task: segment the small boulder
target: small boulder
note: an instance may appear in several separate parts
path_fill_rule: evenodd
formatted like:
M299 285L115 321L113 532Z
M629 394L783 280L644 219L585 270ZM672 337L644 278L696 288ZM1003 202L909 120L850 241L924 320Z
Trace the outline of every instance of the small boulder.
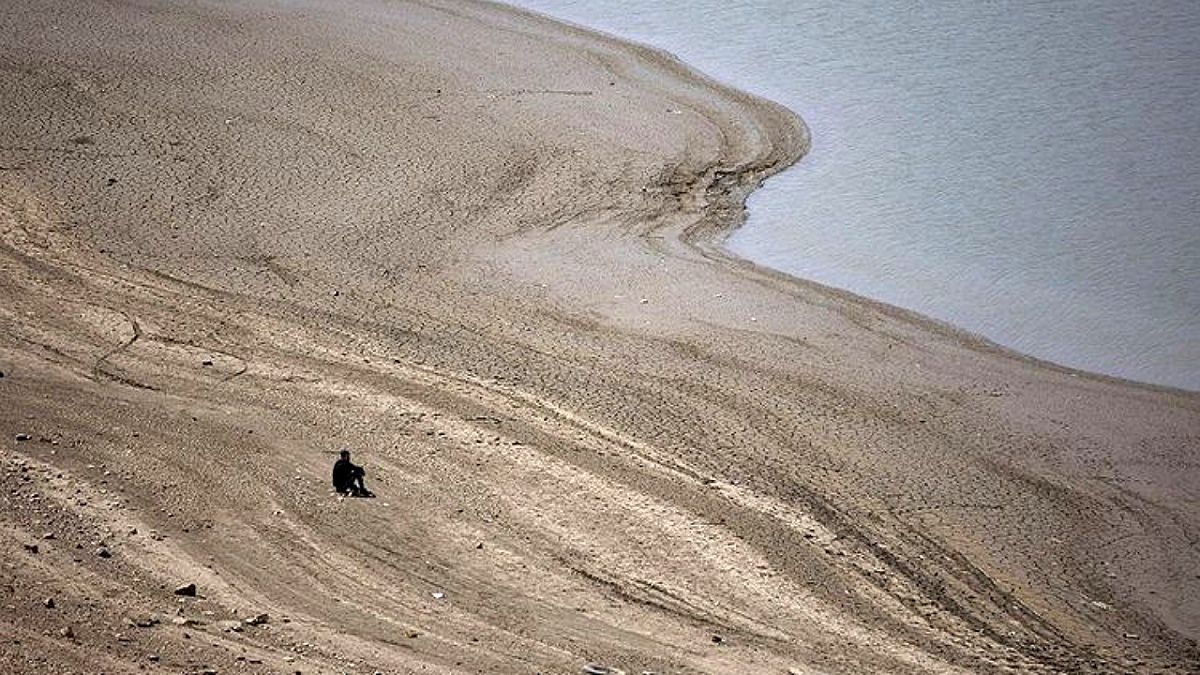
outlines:
M178 596L191 597L195 597L197 594L197 586L193 583L189 583L178 587L174 590L174 594Z
M106 547L102 546L96 549L94 553L98 557L107 559L112 557L112 553Z
M152 614L147 616L141 616L130 619L130 622L135 626L141 628L149 628L161 623L162 617L156 614Z
M25 433L17 433L15 436L15 440L19 442L27 441L32 440L32 435Z

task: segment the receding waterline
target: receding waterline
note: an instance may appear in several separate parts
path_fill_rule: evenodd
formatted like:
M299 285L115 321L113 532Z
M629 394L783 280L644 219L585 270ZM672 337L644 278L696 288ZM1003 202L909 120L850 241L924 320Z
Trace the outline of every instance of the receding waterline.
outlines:
M727 241L733 252L783 271L926 314L1025 353L1064 365L1136 380L1200 390L1200 150L1200 45L1200 3L1130 5L1116 0L939 4L816 2L799 9L786 0L643 3L632 0L522 0L518 5L669 50L707 74L791 107L809 123L815 144L809 156L750 196L748 222Z

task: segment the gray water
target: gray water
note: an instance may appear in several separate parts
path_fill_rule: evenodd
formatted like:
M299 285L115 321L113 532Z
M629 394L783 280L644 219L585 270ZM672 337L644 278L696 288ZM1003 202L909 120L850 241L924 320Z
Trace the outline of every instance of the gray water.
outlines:
M815 142L810 155L751 195L748 223L728 239L732 251L768 266L926 314L1031 355L1076 368L1200 391L1200 3L1115 1L901 2L682 0L517 0L521 6L667 50L710 76L789 106L808 122Z

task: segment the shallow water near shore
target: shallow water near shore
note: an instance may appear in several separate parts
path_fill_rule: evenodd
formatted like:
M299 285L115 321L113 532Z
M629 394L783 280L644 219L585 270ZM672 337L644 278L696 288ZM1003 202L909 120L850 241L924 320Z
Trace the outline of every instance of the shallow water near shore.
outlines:
M793 108L813 129L813 150L799 165L772 179L749 199L749 220L727 243L735 253L783 271L926 314L1025 353L1065 365L1142 381L1200 390L1200 110L1200 4L1092 2L923 5L815 2L807 5L780 0L645 3L634 0L520 0L520 6L668 50L708 75Z

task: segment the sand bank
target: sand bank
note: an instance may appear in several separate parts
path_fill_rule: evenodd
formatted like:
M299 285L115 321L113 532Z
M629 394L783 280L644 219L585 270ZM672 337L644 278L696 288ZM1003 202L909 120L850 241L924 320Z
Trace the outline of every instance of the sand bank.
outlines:
M808 140L802 122L781 108L703 79L666 55L496 5L473 3L79 3L66 15L55 3L31 1L0 9L0 316L0 430L4 445L2 664L17 673L136 669L337 672L577 672L589 662L636 672L837 672L1194 669L1200 612L1196 542L1200 398L1048 368L913 316L759 268L723 252L720 237L740 222L742 197L766 176L802 156ZM337 446L353 447L379 499L340 501L329 494L327 473ZM233 631L231 621L264 611L271 621ZM191 580L202 597L177 599L171 589Z

